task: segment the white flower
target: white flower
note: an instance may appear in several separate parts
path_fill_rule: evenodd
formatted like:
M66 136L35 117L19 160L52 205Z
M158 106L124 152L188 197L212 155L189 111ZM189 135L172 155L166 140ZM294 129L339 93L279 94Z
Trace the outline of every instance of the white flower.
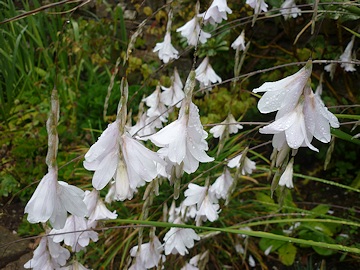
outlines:
M197 208L196 217L196 221L197 225L200 225L200 222L208 220L212 222L218 219L219 205L217 204L217 200L214 194L210 191L208 187L202 187L196 184L190 183L187 189L184 194L186 198L183 203L186 206L192 206L196 204Z
M331 139L330 126L334 128L339 128L339 122L335 115L332 114L325 106L318 92L314 94L310 87L305 88L305 96L304 111L306 127L309 132L318 140L324 143L328 143Z
M227 199L229 191L232 185L234 180L231 175L228 169L225 166L224 173L219 176L211 186L210 189L210 191L214 193L218 199L223 198L223 199Z
M248 258L250 268L251 267L255 267L256 265L256 263L253 257L251 256L253 255L249 255L249 260Z
M184 99L185 95L182 89L183 89L183 84L176 68L174 70L174 74L171 78L172 83L170 87L168 88L161 86L161 88L163 91L161 94L161 101L167 106L175 106L179 108L181 106L181 102L180 101Z
M231 45L231 47L235 50L240 50L244 51L246 46L245 45L245 30L242 30L241 34L237 37L237 38Z
M295 0L285 0L281 6L280 13L284 16L285 20L289 19L291 17L296 18L297 16L301 16L301 9L298 8L295 3Z
M193 18L184 25L176 30L176 32L181 32L181 35L186 38L189 45L196 46L199 40L203 45L207 40L207 39L211 37L211 34L206 32L202 30L200 26L199 19L196 15Z
M229 113L226 119L219 125L217 125L213 127L208 131L211 133L212 133L214 138L219 138L220 136L220 140L228 134L235 134L237 133L239 129L243 129L243 126L239 124L237 124L237 122L234 117L231 113Z
M88 229L90 228L88 221L84 218L71 215L67 219L64 228L59 230L55 229L51 230L50 234L58 234L53 236L53 241L59 244L62 240L67 245L72 247L72 252L77 252L83 249L89 245L90 239L95 242L98 240L98 233Z
M284 145L285 140L289 147L293 149L297 149L302 146L307 146L312 150L318 152L318 149L311 145L312 135L307 131L305 123L305 119L303 111L304 103L300 102L294 110L285 114L280 114L278 111L275 121L268 125L259 129L259 132L263 134L274 134L279 135L273 138L273 146L278 149Z
M157 129L163 127L163 125L159 117L148 117L147 112L140 113L138 119L135 125L127 129L131 136L137 135L135 137L142 140L148 140L148 136L156 132Z
M209 62L209 60L208 56L206 56L200 65L196 68L195 73L196 71L196 79L206 87L208 87L212 84L210 83L222 82L222 80L215 72Z
M273 245L271 245L264 251L264 255L268 256L270 253L273 247Z
M166 32L164 39L164 41L160 43L157 43L154 49L153 48L153 52L158 52L158 55L161 60L165 63L167 63L172 59L177 59L178 57L178 52L173 46L171 43L171 36L170 32Z
M254 14L258 14L262 12L260 11L266 12L268 11L267 7L268 7L264 0L246 0L246 4L247 4L253 8L254 10Z
M266 82L260 87L253 90L254 93L265 92L265 93L261 98L258 103L258 108L261 113L268 113L276 111L281 110L285 112L289 112L293 110L298 104L299 99L311 75L312 66L311 60L303 68L296 73L292 75L278 81L272 82Z
M166 152L167 156L170 161L179 165L183 164L184 171L190 174L196 171L199 165L199 162L212 162L214 159L208 156L205 151L209 149L206 141L207 133L203 129L201 124L197 106L191 102L188 111L185 110L186 106L186 102L181 102L183 103L180 110L178 119L170 124L166 126L155 134L150 136L150 140L159 147L164 147L168 148Z
M162 255L161 254L164 250L161 243L155 235L148 243L142 244L139 251L138 250L138 246L134 246L130 251L130 255L133 257L136 257L136 263L140 263L142 265L147 269L154 268L152 267L157 267Z
M294 187L293 182L293 166L294 158L292 158L286 167L285 171L283 173L280 178L279 183L280 186L285 186L288 188L292 188Z
M205 23L215 24L217 23L221 23L223 19L227 21L227 13L231 15L232 11L227 5L227 1L225 0L214 0L211 5L206 12L202 13L197 16L203 17Z
M147 116L149 117L153 117L158 118L163 122L167 122L168 112L166 107L162 100L160 86L157 86L155 90L152 94L145 98L143 100L149 108L147 111Z
M355 36L353 36L351 40L348 44L343 53L340 57L340 60L344 62L348 62L352 61L352 51L354 43ZM356 71L355 65L350 63L341 63L341 67L343 67L346 72L351 72Z
M228 163L228 167L232 168L237 167L237 168L241 167L241 174L244 175L248 174L249 176L252 172L252 171L256 169L256 163L245 156L244 161L243 159L243 164L240 163L242 156L242 154L239 155L231 159Z
M332 80L333 80L337 65L336 63L331 63L327 65L324 68L324 70L330 73L330 76Z
M165 234L164 239L164 243L165 255L173 254L177 254L178 253L183 256L188 253L188 248L192 248L194 245L194 240L200 240L200 238L195 232L193 229L175 227L177 228L172 228ZM173 222L176 224L181 224L180 218L179 218Z
M89 221L91 222L97 220L112 219L116 219L117 217L116 211L114 209L114 212L110 212L106 207L99 195L99 192L95 189L94 188L91 192L89 191L85 191L85 196L84 201L87 207L88 211L87 217L88 216L89 217Z
M70 252L65 248L63 248L60 244L56 243L49 237L42 237L40 241L39 246L35 249L34 254L32 259L27 262L24 266L24 268L31 268L35 270L48 270L59 269L60 267L65 265L70 256Z
M49 220L53 227L59 229L65 226L64 225L67 217L67 212L82 217L86 215L87 211L86 206L83 202L84 192L78 188L61 181L57 181L57 169L50 167L48 173L43 177L31 198L25 208L25 213L29 213L27 219L31 223L45 222Z
M142 186L147 182L152 181L157 175L157 163L164 163L164 161L155 153L148 149L139 142L126 133L119 137L119 130L117 121L108 126L95 144L93 144L85 156L84 167L88 170L95 171L92 181L93 186L98 190L103 189L113 177L115 184L116 193L115 197L121 200L131 199L138 186Z
M195 266L191 265L193 264L187 263L179 270L199 270L199 268Z

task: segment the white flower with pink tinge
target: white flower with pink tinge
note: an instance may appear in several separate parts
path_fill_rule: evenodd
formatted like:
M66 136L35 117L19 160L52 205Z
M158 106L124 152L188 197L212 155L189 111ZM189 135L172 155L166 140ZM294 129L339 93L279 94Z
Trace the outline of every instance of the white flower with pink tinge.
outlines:
M210 87L211 85L211 83L222 82L222 80L215 72L209 62L209 58L207 55L198 67L197 67L195 71L196 73L196 78L200 83L206 87Z
M181 36L185 37L187 40L188 45L196 46L199 40L203 45L211 36L212 35L202 30L200 26L199 20L201 20L198 16L194 16L193 18L184 25L176 30L176 32L180 32Z
M29 213L27 218L30 223L47 222L50 218L50 222L54 228L59 229L64 227L67 216L67 212L80 217L84 217L87 213L86 205L83 202L84 192L80 189L74 186L68 184L62 181L57 181L57 169L49 166L48 172L42 179L25 208L25 213Z

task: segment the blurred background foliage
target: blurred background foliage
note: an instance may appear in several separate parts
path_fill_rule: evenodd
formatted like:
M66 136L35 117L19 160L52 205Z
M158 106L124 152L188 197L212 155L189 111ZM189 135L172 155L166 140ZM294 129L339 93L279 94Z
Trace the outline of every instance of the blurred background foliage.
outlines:
M135 45L126 67L119 66L119 75L127 73L130 87L129 104L135 124L139 104L142 98L151 94L159 82L168 87L173 68L177 67L184 83L193 60L194 48L188 48L181 36L174 31L194 16L194 0L173 1L174 13L172 43L181 53L181 59L163 66L151 49L162 39L166 28L167 15L164 1L132 1L121 4L116 1L92 1L80 8L74 9L78 3L68 3L0 25L0 202L4 210L1 221L7 217L6 207L17 202L21 208L28 201L38 182L46 172L45 159L47 148L46 120L48 116L50 91L56 86L60 94L61 115L58 130L60 139L59 154L59 178L87 189L91 188L91 174L82 167L83 155L115 116L119 97L119 76L115 76L114 87L108 88L114 74L116 60L125 55L129 40L141 21L147 18L145 26ZM321 150L318 154L302 148L296 158L295 189L287 193L281 208L275 198L270 198L269 159L272 150L269 144L251 150L248 156L257 162L257 170L252 176L241 176L237 181L237 188L228 205L223 207L219 220L210 225L216 227L234 226L240 228L251 225L251 229L328 243L360 248L360 236L358 226L346 226L338 223L301 221L301 218L320 218L359 224L360 205L358 200L360 191L359 140L352 137L358 133L360 85L359 72L346 73L338 64L333 80L325 72L323 83L323 100L339 118L342 124L339 132L334 132L335 138L332 152L328 151L329 145L314 143ZM319 1L314 35L310 34L309 22L313 19L313 1L297 1L304 13L295 19L284 20L276 9L281 7L282 0L268 0L272 10L260 17L251 28L253 10L242 1L227 1L233 12L218 28L210 27L205 30L213 34L208 43L198 48L198 57L210 56L212 66L224 82L207 93L198 90L193 99L199 107L202 121L208 131L209 125L223 121L230 111L241 122L271 121L274 115L260 115L256 107L257 99L250 91L266 81L278 80L299 70L299 66L295 65L247 76L252 72L289 63L338 58L355 32L359 31L360 6L353 0L346 5L339 1ZM283 267L292 265L292 269L360 269L359 255L274 240L254 238L231 234L216 234L204 239L190 251L194 256L206 248L210 249L209 269L247 269L249 253L255 258L260 269L269 269L273 266ZM126 265L131 247L137 244L138 227L105 230L101 239L84 253L77 256L95 269L120 269ZM257 132L258 125L245 125L242 132L230 138L216 159L216 167L204 163L194 175L183 175L183 183L194 181L201 184L208 175L212 183L222 172L221 161L234 156L249 146L253 147L271 139ZM229 46L243 28L246 32L247 42L251 42L235 90L231 87L235 53ZM49 2L0 0L0 22L39 7ZM120 219L141 219L143 201L140 195L131 201L113 203L109 208L116 209ZM167 181L163 181L160 194L149 207L149 220L162 220L162 211L172 203L167 191L173 190ZM42 230L39 225L29 225L25 220L16 228L22 236L38 235ZM323 64L314 64L311 87L316 88L324 68ZM210 156L216 156L218 141L210 136ZM166 259L176 265L183 265L186 259L171 255ZM354 50L359 60L359 39L357 35ZM107 94L109 101L104 120L104 105ZM209 6L209 1L201 1L202 10ZM331 161L324 172L324 161L330 157ZM263 253L270 246L274 246L269 256ZM112 221L105 226L119 225ZM165 233L159 229L160 238ZM210 174L201 175L210 169Z

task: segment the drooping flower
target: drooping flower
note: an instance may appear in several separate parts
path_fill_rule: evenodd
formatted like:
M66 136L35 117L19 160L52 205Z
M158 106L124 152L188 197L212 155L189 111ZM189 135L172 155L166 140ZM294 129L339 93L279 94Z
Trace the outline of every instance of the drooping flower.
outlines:
M215 72L209 62L209 58L207 55L198 67L197 67L195 71L196 73L196 79L202 84L206 87L210 87L211 85L211 83L222 82L222 80Z
M161 95L161 90L159 85L158 85L153 93L147 97L143 99L143 100L149 108L147 111L147 116L153 118L158 118L163 122L167 122L168 112L166 107L164 103L163 102Z
M293 182L293 166L294 158L291 158L291 159L287 166L286 167L285 171L283 173L280 178L279 183L280 186L285 186L288 188L292 188L294 187Z
M246 4L247 4L253 8L254 10L254 14L258 14L262 12L267 12L268 10L268 6L265 2L265 0L246 0Z
M71 263L72 264L64 267L61 267L60 270L91 270L87 268L80 263L76 260L75 260Z
M265 93L261 98L258 103L258 108L261 113L268 113L280 110L284 112L289 112L293 110L298 104L299 99L311 75L312 69L312 64L310 60L303 68L296 73L292 75L278 81L272 82L266 82L260 87L253 90L254 93L265 92Z
M170 107L173 106L180 108L181 104L181 102L180 101L184 99L185 95L182 89L183 89L183 84L176 68L175 67L173 76L171 78L172 85L168 88L161 86L161 88L163 91L161 94L161 100L165 105Z
M285 0L281 6L280 13L284 16L285 20L289 19L291 17L296 18L297 16L301 16L301 9L299 9L296 5L295 0Z
M241 174L244 175L248 174L248 175L252 174L252 171L256 169L256 163L245 156L242 163L242 154L239 154L239 155L231 159L228 163L228 167L233 168L238 167L236 168L241 168Z
M206 12L202 13L197 16L203 17L204 21L204 23L209 23L213 25L217 23L221 23L223 19L224 20L227 20L227 13L232 15L232 10L228 7L227 2L226 0L213 0L212 4L211 5Z
M84 218L71 215L67 218L64 228L59 230L55 229L51 230L50 234L57 234L52 237L55 243L59 243L63 241L66 245L71 246L73 252L77 252L85 248L90 243L90 239L95 242L98 240L98 235L95 231L89 230L90 228L88 221Z
M219 125L217 125L213 127L208 131L211 133L212 133L214 138L220 138L221 141L222 139L222 138L226 137L230 134L235 134L237 133L239 129L243 129L243 126L239 124L237 124L237 122L234 117L231 113L229 113L226 119Z
M182 37L183 36L187 39L187 43L192 46L196 46L199 40L203 45L211 36L211 34L206 32L201 29L199 20L201 19L197 16L194 16L193 18L184 25L176 30L176 32L180 32Z
M177 59L178 57L179 52L175 49L171 43L171 36L170 32L166 32L164 39L164 41L156 44L155 49L154 47L153 52L158 52L158 55L160 59L161 60L165 63L167 63L172 59Z
M70 256L70 252L65 248L63 248L60 244L53 241L51 237L42 237L40 241L39 246L35 249L34 254L32 259L27 262L24 266L24 268L31 268L35 270L48 270L59 269L60 267L65 265Z
M59 229L64 227L67 216L67 212L80 217L84 217L87 213L86 206L83 201L84 193L82 190L74 186L68 184L62 181L57 181L57 168L49 167L48 172L42 179L25 208L25 213L29 213L27 218L30 223L47 222L49 219L53 227Z
M184 192L186 199L182 202L186 206L191 206L196 205L197 212L196 213L196 222L197 226L201 224L199 222L208 220L212 222L218 219L218 215L220 206L217 203L217 199L214 194L207 186L203 187L192 183L190 183L187 190Z
M85 191L85 196L84 201L86 205L88 210L88 214L87 214L89 221L90 222L99 220L112 219L116 219L117 215L115 209L113 213L108 210L100 197L99 192L95 189L94 188L91 192L89 191Z
M136 257L136 263L139 263L145 267L145 269L149 269L155 267L157 267L162 256L163 255L161 255L164 249L161 243L158 238L155 236L150 240L150 242L142 244L139 251L138 246L134 246L130 251L130 255L133 257Z
M165 255L174 254L178 254L178 253L183 256L188 253L188 248L192 248L194 245L194 240L200 240L200 238L195 232L193 229L176 227L177 228L173 227L165 234L164 239L164 243ZM176 224L182 224L180 218L178 218L173 222Z
M229 170L225 167L224 171L215 181L211 186L210 189L211 192L215 194L215 195L218 199L222 198L223 199L227 199L230 189L233 184L234 180L231 175Z
M168 148L166 152L170 161L179 165L183 164L184 171L190 174L196 171L199 165L199 162L212 162L214 159L208 156L205 151L209 149L206 141L207 133L203 128L201 124L197 106L191 102L188 111L186 102L182 102L182 106L181 106L178 119L166 126L155 134L150 136L150 140L159 147L164 147Z
M157 163L164 163L164 161L155 153L147 148L135 139L131 137L126 131L123 135L119 136L119 130L117 120L109 125L99 138L97 142L89 149L85 156L84 167L88 170L95 171L92 181L93 186L98 190L103 189L113 177L115 181L116 197L121 200L131 199L137 188L154 179L157 175Z
M156 132L157 130L158 129L163 127L162 121L161 121L159 117L153 116L155 117L150 117L148 116L146 111L140 111L140 108L137 121L135 125L129 128L128 127L128 131L131 136L135 136L137 139L144 140L148 140L148 136Z
M355 36L353 36L351 40L348 44L343 53L340 57L340 60L344 62L344 63L341 63L341 67L347 72L352 72L356 71L355 65L351 63L346 63L352 61L352 51L354 44Z
M231 47L235 50L239 50L244 51L246 46L245 45L245 30L242 30L241 34L237 37L237 38L231 45Z

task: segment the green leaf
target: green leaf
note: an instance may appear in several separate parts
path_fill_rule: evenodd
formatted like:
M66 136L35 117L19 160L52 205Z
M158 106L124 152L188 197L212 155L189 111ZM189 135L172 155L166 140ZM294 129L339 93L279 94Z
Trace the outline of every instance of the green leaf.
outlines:
M289 266L293 264L294 263L297 250L295 246L291 243L286 243L286 244L280 247L278 251L279 253L279 258L282 263L287 266Z

